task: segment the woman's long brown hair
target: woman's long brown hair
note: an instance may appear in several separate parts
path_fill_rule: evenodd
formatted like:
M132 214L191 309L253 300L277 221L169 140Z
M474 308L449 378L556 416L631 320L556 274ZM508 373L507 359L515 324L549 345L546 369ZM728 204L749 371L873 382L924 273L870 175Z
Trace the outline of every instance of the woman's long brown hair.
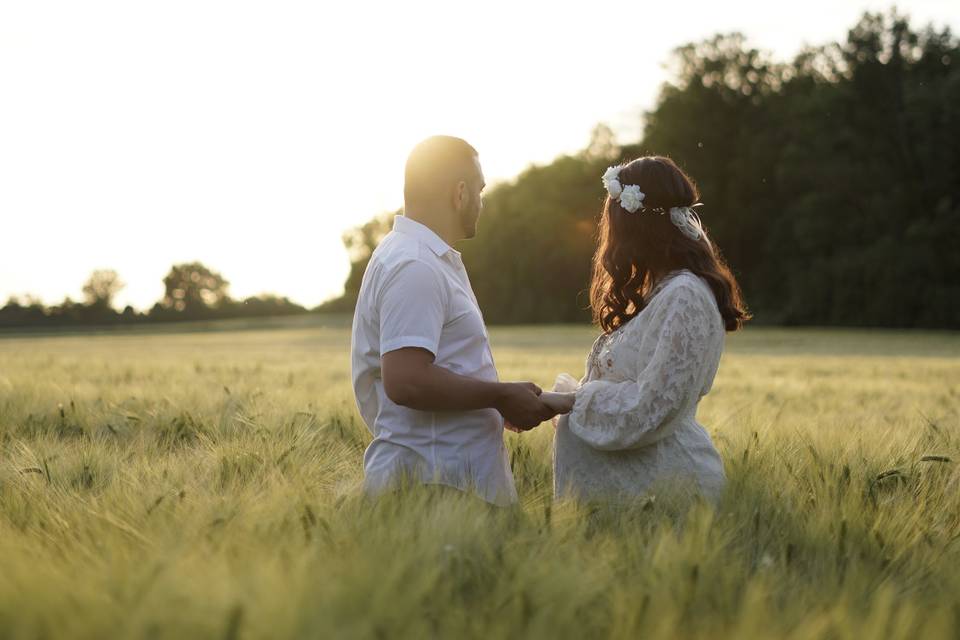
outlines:
M600 219L598 245L594 257L590 298L594 321L607 333L617 329L642 311L647 302L647 296L662 277L674 270L686 269L703 278L712 290L727 331L737 331L751 316L746 308L739 285L718 249L706 236L694 241L682 233L670 220L669 208L691 206L699 200L699 193L695 183L670 158L655 156L636 159L622 167L619 177L622 186L638 185L645 196L642 209L632 213L622 208L618 200L607 197ZM649 210L660 206L667 213L659 214Z

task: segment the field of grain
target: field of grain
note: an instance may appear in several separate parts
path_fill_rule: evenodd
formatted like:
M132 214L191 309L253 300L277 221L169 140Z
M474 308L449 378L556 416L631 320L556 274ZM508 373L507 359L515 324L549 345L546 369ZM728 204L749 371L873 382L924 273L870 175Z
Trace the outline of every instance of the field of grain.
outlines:
M726 463L729 487L718 508L656 499L628 508L552 502L549 423L524 436L507 435L522 506L494 512L470 500L407 492L372 504L360 497L361 456L369 437L354 408L349 381L349 332L342 325L268 329L55 336L0 336L0 638L394 638L620 637L629 638L957 638L960 624L960 334L891 332L750 329L730 339L713 392L702 402L698 418L714 436ZM586 327L493 328L492 342L502 378L549 384L561 370L580 375L594 332Z

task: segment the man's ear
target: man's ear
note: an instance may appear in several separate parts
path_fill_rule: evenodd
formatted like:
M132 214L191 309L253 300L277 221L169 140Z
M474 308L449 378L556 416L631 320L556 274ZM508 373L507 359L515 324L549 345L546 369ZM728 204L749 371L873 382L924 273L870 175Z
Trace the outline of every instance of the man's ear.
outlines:
M466 182L461 180L457 184L454 191L454 208L458 211L463 209L468 199Z

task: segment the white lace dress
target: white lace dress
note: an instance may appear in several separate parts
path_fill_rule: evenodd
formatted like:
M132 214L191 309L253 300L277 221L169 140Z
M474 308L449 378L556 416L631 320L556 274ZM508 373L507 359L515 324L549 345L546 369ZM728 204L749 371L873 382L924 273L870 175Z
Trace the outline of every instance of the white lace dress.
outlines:
M619 329L598 338L586 362L586 376L578 383L567 375L558 380L557 391L576 391L576 401L572 412L558 419L554 453L555 496L584 499L619 498L644 495L658 488L692 490L716 501L725 483L723 464L707 432L695 419L698 401L711 389L724 345L725 329L712 292L706 282L691 272L684 270L670 273L653 289L647 307Z

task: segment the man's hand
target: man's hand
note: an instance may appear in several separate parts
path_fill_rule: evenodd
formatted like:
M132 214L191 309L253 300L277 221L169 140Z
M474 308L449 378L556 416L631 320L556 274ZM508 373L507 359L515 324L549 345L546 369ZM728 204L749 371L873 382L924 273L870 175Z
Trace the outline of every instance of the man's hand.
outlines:
M532 429L555 415L554 411L543 403L539 397L542 391L537 385L527 382L521 383L502 383L498 400L495 407L504 416L506 428L513 431L523 431Z

